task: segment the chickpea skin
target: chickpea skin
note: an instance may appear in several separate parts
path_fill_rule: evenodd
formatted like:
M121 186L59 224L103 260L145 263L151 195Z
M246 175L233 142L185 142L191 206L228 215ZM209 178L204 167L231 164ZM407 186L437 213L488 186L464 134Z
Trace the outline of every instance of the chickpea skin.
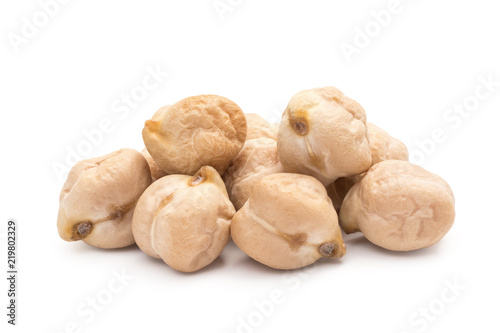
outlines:
M234 215L231 227L231 236L236 245L252 258L270 267L278 269L297 269L311 264L322 258L341 258L345 253L345 246L338 223L337 215L323 185L317 180L311 176L285 173L276 173L264 177L253 187L250 197L241 210Z
M192 175L203 166L208 165L213 166L221 175L225 172L231 161L240 151L246 139L247 127L245 116L240 107L230 100L224 97L215 95L200 95L186 98L172 105L163 107L157 111L151 120L146 121L142 134L147 149L156 163L168 174L179 174Z
M160 167L153 159L145 147L141 152L141 153L145 158L149 165L152 178L153 182L167 175L167 173L163 170Z
M409 157L408 149L403 142L393 137L379 127L371 123L367 123L369 141L372 158L372 166L382 161L389 160L397 160L408 161ZM337 211L338 212L345 197L354 184L362 177L364 173L361 174L339 178L334 183L330 184L327 188L329 195Z
M115 152L99 157L78 162L71 170L60 194L57 225L60 237L66 241L75 241L82 240L86 243L96 247L108 249L125 247L135 243L132 233L131 225L133 212L137 201L146 188L152 183L149 166L143 155L133 149L122 149Z
M155 258L160 258L173 269L183 272L194 272L212 263L221 253L228 241L229 235L230 221L236 211L229 199L223 182L217 171L209 166L203 166L194 176L178 175L168 175L154 182L139 199L133 218L132 226L133 234L140 249L147 254Z
M409 251L428 247L438 242L450 230L455 218L455 201L451 188L442 178L408 162L396 160L387 160L374 165L350 190L341 206L339 217L342 229L348 234L361 231L369 241L388 250L399 251Z
M252 139L263 138L263 137L272 139L277 140L278 131L279 127L279 124L270 123L265 119L259 115L252 113L246 113L247 127L247 141Z
M244 146L236 158L232 161L230 166L223 177L230 198L237 211L241 208L248 199L254 185L265 176L270 174L283 172L283 168L279 160L277 149L277 141L267 138L258 138L246 141Z
M339 90L333 87L325 87L302 91L293 96L283 114L278 134L278 149L280 160L286 172L305 174L314 176L326 186L330 184L340 177L345 177L365 172L371 165L372 161L366 126L366 115L364 109L355 101L347 97Z

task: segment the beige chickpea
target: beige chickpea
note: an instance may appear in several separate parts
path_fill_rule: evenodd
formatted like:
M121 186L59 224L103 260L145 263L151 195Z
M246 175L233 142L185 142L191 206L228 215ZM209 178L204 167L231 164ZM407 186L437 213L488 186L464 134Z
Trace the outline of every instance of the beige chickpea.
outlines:
M196 271L208 265L218 257L228 242L230 222L235 212L234 208L228 197L223 181L217 171L208 165L200 169L194 176L178 175L168 175L154 182L144 193L140 198L134 213L132 225L133 234L140 249L147 254L156 258L160 258L173 269L184 272L191 272Z
M345 197L349 191L364 174L363 174L346 177L342 177L338 179L333 183L327 186L326 189L336 211L339 212L343 201L344 201Z
M339 178L358 174L367 170L371 165L372 161L366 126L366 117L364 109L355 101L347 97L339 90L333 87L326 87L302 91L293 96L283 114L278 134L278 149L280 160L286 172L300 173L314 176L326 186L330 184Z
M160 167L153 159L145 147L141 152L141 153L145 158L149 165L152 179L153 182L167 175L167 173L162 169Z
M264 137L272 139L277 140L279 125L269 122L258 114L250 113L246 113L247 127L247 135L246 140L256 139Z
M239 210L249 198L252 188L257 182L265 176L270 174L283 172L283 168L279 160L277 150L277 141L267 138L258 138L246 141L244 146L236 158L232 161L230 166L223 177L230 198L237 210Z
M157 164L168 174L181 174L192 175L203 166L209 165L215 168L220 174L224 173L232 159L239 153L246 139L247 128L245 116L239 106L225 97L214 95L200 95L186 98L172 105L160 108L150 120L146 121L142 134L147 149Z
M382 161L389 160L397 160L408 161L409 157L408 149L403 142L393 137L379 127L369 122L367 124L369 141L372 158L372 166ZM334 183L330 184L327 188L329 195L337 211L339 211L342 203L345 197L354 184L362 177L364 173L361 174L339 178Z
M345 253L345 248L338 222L337 215L323 185L313 177L305 175L284 173L276 173L264 177L253 187L250 197L241 210L234 215L231 227L231 235L236 245L252 258L270 267L281 269L293 269L303 267L311 264L322 258L341 258Z
M435 244L450 230L455 218L454 198L451 188L442 178L406 161L388 160L374 165L350 190L341 206L339 217L341 226L346 233L351 233L361 231L369 241L381 247L395 251L407 251L424 248Z
M367 125L370 148L372 156L372 166L382 161L389 160L397 160L408 161L409 157L408 149L404 143L398 139L393 137L381 128L372 123L368 122Z
M133 212L137 201L146 188L151 184L150 170L147 161L139 152L131 149L122 149L107 155L78 162L71 170L60 194L57 224L60 237L67 241L76 241L81 240L90 245L101 248L118 248L125 247L134 243L131 225Z

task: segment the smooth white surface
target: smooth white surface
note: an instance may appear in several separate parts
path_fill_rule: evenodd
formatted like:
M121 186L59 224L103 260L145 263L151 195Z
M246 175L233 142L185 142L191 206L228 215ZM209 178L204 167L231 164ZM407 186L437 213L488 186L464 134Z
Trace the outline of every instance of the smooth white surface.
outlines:
M0 283L1 331L16 332L61 332L74 320L83 332L237 332L242 319L255 325L240 332L493 332L499 328L498 215L499 186L498 163L500 86L459 124L442 119L447 109L473 95L482 75L500 81L498 32L500 28L497 3L489 0L463 1L401 0L402 10L348 63L340 48L342 42L352 43L358 27L362 29L373 19L370 12L387 8L390 1L228 1L235 7L220 20L212 1L68 1L48 23L16 53L7 37L10 32L20 34L24 17L30 18L41 9L37 1L2 2L0 6L1 173L0 220L4 234L6 220L14 217L19 225L19 268L18 327L6 325L6 279ZM82 243L66 243L57 236L56 223L59 191L62 185L52 168L54 162L65 163L68 145L73 149L86 138L81 132L98 128L102 119L109 119L114 127L99 144L92 146L89 156L98 156L123 147L142 149L141 131L144 121L162 106L191 95L206 93L222 94L238 103L245 112L255 112L276 121L292 95L300 90L332 84L362 104L370 120L405 142L414 153L418 148L414 141L428 139L436 128L442 128L447 139L425 158L423 166L447 179L455 192L457 216L454 227L436 247L410 253L393 253L373 246L360 235L346 236L347 254L342 260L322 262L305 271L289 272L274 271L254 262L231 243L218 260L195 275L177 273L158 260L147 257L135 247L110 251L99 250ZM159 67L170 75L128 114L113 112L116 100L141 84L149 69ZM135 278L93 317L78 314L89 297L106 297L109 282L114 283L113 272L124 271ZM427 325L410 323L413 313L431 305L438 314ZM255 303L274 298L280 302L268 316L258 315ZM446 282L455 280L467 288L451 301ZM5 238L1 238L0 263L4 273L6 253ZM448 304L438 300L445 295Z

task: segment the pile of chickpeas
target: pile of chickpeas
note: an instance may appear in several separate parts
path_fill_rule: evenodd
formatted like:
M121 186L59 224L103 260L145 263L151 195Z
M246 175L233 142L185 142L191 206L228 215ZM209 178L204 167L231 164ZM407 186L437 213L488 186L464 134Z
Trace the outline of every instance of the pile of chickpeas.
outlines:
M333 86L301 91L292 97L283 114L280 124L272 124L256 114L244 114L240 107L229 99L215 95L192 96L160 109L145 124L142 134L146 149L141 152L131 149L124 149L102 156L78 162L71 170L60 194L57 225L60 237L67 241L82 241L93 246L106 249L126 247L135 243L147 255L161 259L173 269L184 272L197 271L213 262L221 253L230 239L249 256L265 265L278 269L295 269L309 265L322 258L340 258L347 253L342 233L361 232L372 243L391 251L410 251L432 246L450 230L455 218L454 196L448 184L440 177L408 162L408 151L405 145L374 124L367 123L365 111L359 104Z

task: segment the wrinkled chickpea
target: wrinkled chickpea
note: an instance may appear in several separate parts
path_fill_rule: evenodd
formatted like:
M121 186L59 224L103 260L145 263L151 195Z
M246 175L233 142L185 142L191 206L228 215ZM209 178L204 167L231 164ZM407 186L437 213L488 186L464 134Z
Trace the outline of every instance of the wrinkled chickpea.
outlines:
M134 243L131 226L133 212L139 197L151 183L150 169L146 160L139 152L131 149L121 149L121 150L99 157L78 162L71 170L60 194L57 224L60 237L66 241L75 241L82 240L86 243L93 246L106 249L126 247Z
M230 221L236 211L229 199L223 182L217 171L209 166L203 166L194 176L178 175L168 175L154 182L139 199L134 213L132 225L133 234L138 245L143 252L155 258L160 258L168 265L174 269L183 272L194 272L208 265L218 257L227 243L229 238Z
M151 120L146 121L142 134L147 149L156 163L168 174L179 174L192 175L203 166L208 165L213 166L220 174L224 173L232 159L239 153L246 139L247 128L245 116L239 106L225 97L214 95L201 95L186 98L172 105L164 107L157 111Z
M277 150L277 141L267 138L258 138L246 141L244 146L236 158L232 161L230 166L224 175L224 179L229 196L236 209L239 210L249 198L252 188L257 182L265 176L270 174L283 172L283 168L279 160Z
M152 180L153 182L167 175L167 173L159 167L159 166L153 159L145 147L141 152L141 153L145 158L148 163L150 169Z
M299 173L314 176L326 186L330 184L339 178L358 174L367 170L371 165L372 161L366 126L366 117L364 109L355 101L347 97L339 90L333 87L326 87L302 91L293 96L283 114L278 134L278 149L280 160L286 172Z
M450 230L455 218L454 197L450 187L442 178L408 162L395 160L387 160L374 165L352 188L347 195L341 207L339 216L342 229L347 233L351 233L361 231L369 241L381 247L395 251L408 251L428 247L436 243Z
M384 160L397 160L408 161L409 155L407 148L403 142L393 137L379 127L371 123L367 123L369 141L372 158L372 166ZM337 211L339 211L342 203L345 197L354 184L362 177L364 173L361 174L339 178L334 183L330 184L327 188L329 195Z
M398 139L395 138L379 127L372 123L367 122L367 126L370 148L372 156L372 166L380 162L387 160L397 160L408 161L409 157L408 149L404 143Z
M231 226L231 236L236 245L248 255L254 259L270 267L281 269L294 269L309 265L321 258L341 258L345 253L345 248L338 222L337 215L323 185L317 180L311 176L285 173L267 175L254 185L250 197L241 210L234 215Z
M272 139L277 140L278 131L279 127L279 124L270 123L265 119L257 114L251 113L246 113L247 127L247 135L246 140L256 139L264 137Z

